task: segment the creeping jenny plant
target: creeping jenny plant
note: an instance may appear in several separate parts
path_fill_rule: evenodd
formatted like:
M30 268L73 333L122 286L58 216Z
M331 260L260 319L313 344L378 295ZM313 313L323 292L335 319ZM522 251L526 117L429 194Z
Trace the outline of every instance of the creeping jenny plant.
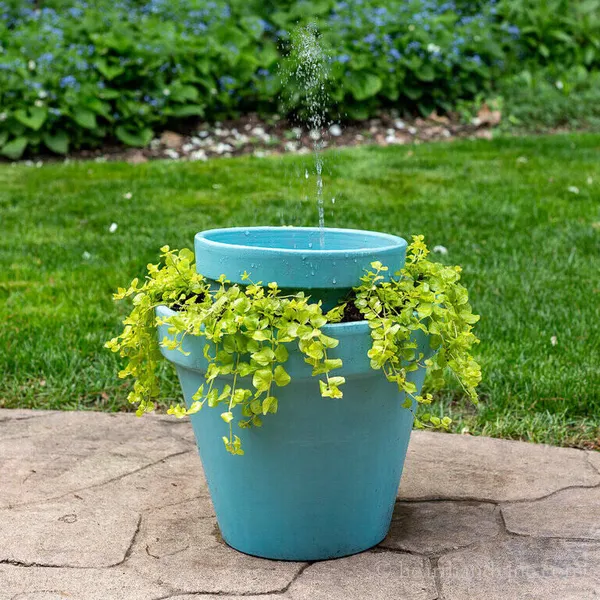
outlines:
M472 332L472 325L480 318L472 313L466 288L459 284L461 267L450 267L427 260L428 251L421 236L415 236L408 249L405 267L388 281L381 273L388 270L382 263L373 262L350 298L324 315L320 303L314 303L302 291L292 295L282 295L276 283L251 282L248 274L242 275L249 285L230 284L223 275L215 285L196 272L193 253L189 250L173 251L166 246L161 249L164 266L148 265L148 275L142 284L135 278L128 289L120 288L114 299L133 298L133 309L125 320L123 332L105 345L128 360L119 376L136 378L128 400L137 405L137 416L154 410L160 394L157 373L159 362L162 358L156 333L157 324L167 324L172 338L159 343L171 350L185 351L182 345L186 336L204 336L208 342L203 349L208 364L204 384L197 390L189 407L179 404L171 405L167 412L180 418L197 412L205 406L220 407L222 418L230 430L223 438L227 451L243 455L240 438L234 434L234 423L241 428L262 425L262 416L278 411L277 389L291 382L285 367L291 345L297 347L319 381L322 397L342 398L345 378L331 373L342 366L342 360L328 358L327 350L338 346L338 340L323 333L323 325L341 321L348 304L352 301L369 324L372 342L368 355L373 369L379 370L406 395L405 408L413 410L414 403L431 404L432 395L416 395L416 388L407 375L421 366L429 367L432 387L443 385L447 372L453 372L471 401L478 401L475 389L481 378L480 367L471 355L471 347L479 341ZM417 348L413 333L419 330L427 334L435 354L426 361ZM448 427L451 421L423 412L415 418L417 427ZM164 304L177 312L162 320L155 317L155 307Z

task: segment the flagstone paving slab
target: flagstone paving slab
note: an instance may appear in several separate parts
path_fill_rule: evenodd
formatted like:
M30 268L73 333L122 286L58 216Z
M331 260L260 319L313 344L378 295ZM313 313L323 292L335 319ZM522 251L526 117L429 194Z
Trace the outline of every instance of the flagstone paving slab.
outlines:
M600 540L600 487L593 488L572 488L561 491L547 498L533 502L515 503L502 507L502 512L508 531L519 534L540 537L550 537L573 538Z
M481 437L455 435L450 446L448 440L438 433L420 432L412 436L399 493L400 499L426 499L435 498L488 500L497 502L540 498L568 486L592 486L600 484L600 473L593 468L584 451L575 449L533 444L526 445L522 442Z
M90 502L86 503L75 499L56 501L31 506L0 510L0 560L41 564L48 566L95 567L107 567L123 561L139 522L138 513L111 503Z
M380 545L386 548L426 554L436 554L441 552L466 546L486 538L494 537L500 534L499 508L495 504L487 503L443 501L433 502L400 502L396 504L389 534Z
M0 410L0 600L218 600L257 600L270 596L284 600L414 600L456 600L479 598L490 600L584 600L600 597L600 455L579 450L548 447L519 442L414 431L389 535L377 548L352 557L316 563L270 561L241 554L226 545L220 535L189 422L151 415L140 419L128 414L73 413Z
M438 568L443 600L471 600L478 598L489 600L559 600L587 600L600 596L600 545L581 542L550 539L512 538L501 541L487 542L440 557Z
M25 411L19 411L19 418L3 420L0 425L0 507L52 499L86 488L111 481L179 453L189 451L191 445L179 437L165 434L165 426L159 418L139 418L131 415L84 412L53 411L39 415L32 411L32 418L23 418ZM2 417L6 418L8 411L3 410Z
M93 502L102 501L115 504L135 510L142 511L188 502L195 499L201 499L210 507L210 497L196 448L195 447L188 452L176 455L153 464L149 467L106 484L81 491L75 494L85 502Z
M88 569L36 567L25 567L0 564L0 600L151 600L165 597L165 587L130 572L126 568Z
M435 600L438 596L429 561L422 557L385 552L367 552L362 554L336 560L316 563L308 567L290 586L287 596L292 600L345 600L362 598L372 600L387 600L393 598L400 598L404 600Z
M132 569L150 579L159 572L164 583L183 592L226 593L263 593L274 592L286 587L302 568L303 563L264 560L243 554L227 546L222 539L210 506L198 500L152 511L144 517L139 536L129 562Z

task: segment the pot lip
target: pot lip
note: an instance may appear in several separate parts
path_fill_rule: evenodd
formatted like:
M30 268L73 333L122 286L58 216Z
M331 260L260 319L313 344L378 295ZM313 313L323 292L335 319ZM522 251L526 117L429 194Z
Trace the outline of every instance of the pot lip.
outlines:
M347 335L358 334L362 334L370 330L367 320L358 321L343 323L328 323L320 329L327 335L335 333L337 335L342 334ZM155 315L162 317L169 317L177 314L177 312L165 305L159 305L155 307Z
M227 251L232 249L257 252L269 255L305 256L308 254L312 257L325 257L342 255L361 256L383 253L406 248L409 243L403 238L392 234L367 230L344 228L332 228L281 226L255 226L251 227L234 227L209 229L196 233L195 242L201 243L204 247ZM370 238L389 241L389 245L381 246L375 246L353 249L289 248L276 248L265 246L247 245L217 241L211 238L222 233L243 232L251 231L256 232L283 231L291 232L298 231L309 232L318 234L322 231L336 233L365 236Z

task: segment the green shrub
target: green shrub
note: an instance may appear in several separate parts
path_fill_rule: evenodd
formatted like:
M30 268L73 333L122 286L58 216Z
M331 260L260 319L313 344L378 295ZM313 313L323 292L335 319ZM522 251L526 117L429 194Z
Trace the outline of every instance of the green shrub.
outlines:
M581 64L589 68L600 68L600 0L501 0L498 6L498 14L502 22L511 24L511 28L518 33L518 43L511 46L513 60L515 65L526 63L545 66L552 65L564 69Z
M342 114L353 118L370 116L383 106L392 105L429 111L436 107L447 109L457 100L489 86L502 55L501 46L490 34L491 13L461 17L451 2L440 5L426 0L390 1L384 6L370 0L273 1L264 3L236 1L166 0L108 2L50 1L40 9L32 9L32 2L0 2L0 44L3 52L0 67L0 152L11 158L18 158L27 148L33 152L46 148L59 153L85 145L90 147L112 137L132 146L146 145L156 130L173 120L201 116L208 119L231 117L252 110L272 112L278 109L280 81L277 65L287 46L288 32L298 23L313 21L325 32L321 41L331 55L331 94ZM302 103L301 93L287 109L296 110Z
M244 0L95 0L47 0L42 3L31 0L0 0L0 154L11 158L48 149L58 153L115 139L132 146L145 146L157 130L188 118L223 119L254 111L267 114L282 110L302 113L306 94L301 85L288 82L285 107L280 101L281 85L278 66L289 49L291 29L312 22L321 33L320 40L328 57L328 82L334 118L363 119L388 106L427 114L434 110L448 111L460 102L493 92L495 84L527 67L531 72L540 66L564 70L581 64L592 70L600 65L600 0L512 0L469 2L461 0Z
M158 1L145 4L132 1L113 5L100 2L88 7L81 2L59 12L47 7L39 11L22 9L4 14L0 26L0 39L4 50L0 73L1 116L0 139L3 154L17 158L28 144L34 151L43 144L52 151L64 153L71 147L97 144L106 138L115 137L127 144L139 146L149 143L155 129L172 119L215 113L217 108L232 105L229 80L239 80L250 86L258 69L272 66L278 57L274 43L263 36L264 24L259 18L245 13L242 3L233 12L226 2Z
M558 71L550 68L533 71L526 70L502 82L499 91L503 98L507 126L524 131L539 131L551 128L600 128L600 72L588 72L580 65L567 71Z
M339 108L342 117L365 119L386 106L419 110L425 116L435 109L450 110L458 99L472 97L479 91L490 89L492 81L499 74L504 54L502 48L510 36L506 31L494 24L493 10L485 9L477 15L465 15L451 2L442 3L419 0L389 0L385 3L362 0L349 0L332 3L332 9L321 18L322 42L331 59L329 78L330 95ZM297 10L289 13L276 13L272 17L282 29L290 30L299 15Z

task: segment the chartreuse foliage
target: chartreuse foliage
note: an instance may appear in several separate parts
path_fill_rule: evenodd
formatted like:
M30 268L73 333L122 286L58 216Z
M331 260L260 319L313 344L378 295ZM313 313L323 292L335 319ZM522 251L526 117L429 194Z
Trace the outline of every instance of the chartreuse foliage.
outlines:
M445 381L446 367L454 373L467 396L476 404L477 396L475 389L481 379L481 369L470 353L472 346L479 341L472 332L472 326L480 317L472 313L466 288L459 283L461 269L457 266L451 267L425 260L429 252L423 241L423 236L414 236L408 251L406 265L397 276L387 281L381 273L389 269L379 262L372 263L373 271L368 271L362 278L362 284L355 289L356 296L355 303L369 324L373 343L368 355L373 369L382 369L388 380L397 383L400 390L406 393L405 408L411 408L413 399L422 404L431 404L432 394L416 395L416 385L407 379L408 374L422 366L429 367L432 388L441 388ZM436 354L423 362L423 357L418 355L413 333L419 330L429 336L429 344ZM418 426L428 422L434 426L448 427L452 420L447 417L439 418L424 412L416 421Z
M204 356L208 362L206 381L195 393L191 406L187 409L181 404L171 405L168 412L178 417L196 413L207 403L209 407L222 406L221 418L229 425L229 436L224 438L227 450L235 454L243 454L239 438L233 434L234 410L239 409L241 416L237 424L243 428L262 425L261 415L277 412L276 388L288 385L291 379L284 366L289 356L288 345L294 343L313 369L313 375L323 375L320 386L322 396L336 398L343 396L339 388L345 378L329 376L331 371L342 366L341 360L327 359L327 349L337 347L338 341L324 334L320 328L328 322L318 303L312 303L301 293L282 297L276 283L270 283L264 288L259 281L246 286L232 285L222 276L216 290L212 290L209 282L195 271L192 252L186 249L176 252L166 246L162 249L165 266L148 265L148 279L141 285L135 279L128 289L119 289L114 298L133 297L133 310L124 322L125 328L122 334L105 345L128 359L127 367L120 373L121 377L134 376L136 380L128 399L138 405L137 415L152 411L159 395L157 369L161 355L156 335L154 310L159 304L177 308L177 314L157 322L168 324L172 339L165 338L161 343L164 348L185 352L182 345L187 335L204 337L208 343L204 347ZM217 377L229 378L230 382L218 388Z
M312 369L312 375L318 377L322 397L342 398L343 377L330 374L342 366L342 360L328 358L327 350L338 346L338 340L324 334L322 328L326 323L340 322L347 302L324 315L320 303L313 303L303 292L282 296L276 283L251 282L247 273L242 277L250 283L245 286L230 283L222 275L216 287L196 271L191 250L174 251L165 246L162 250L163 266L148 264L148 276L142 284L135 278L128 289L120 288L114 299L133 298L133 308L120 335L106 343L107 347L127 358L127 366L119 373L121 377L134 376L135 383L127 399L138 406L137 415L154 410L159 396L157 369L162 357L156 332L156 325L167 324L170 337L159 342L165 349L186 352L184 341L189 336L205 337L204 356L208 363L204 384L196 391L188 408L180 404L172 404L167 413L180 417L198 412L205 404L222 409L221 417L229 427L229 435L223 437L227 451L243 455L240 438L234 434L234 421L241 428L262 425L262 415L278 412L277 388L288 385L291 379L285 368L291 346L296 346ZM472 314L466 289L458 283L460 267L448 267L425 260L428 252L421 236L415 236L409 248L406 267L387 283L381 273L388 268L375 261L356 289L354 303L369 323L373 344L368 354L373 369L380 370L406 394L405 408L412 409L414 402L431 404L431 395L420 396L407 375L422 366L431 368L434 383L443 383L446 369L454 373L471 399L477 401L475 389L480 379L480 368L470 354L471 346L478 341L470 330L479 317ZM419 330L430 336L430 344L437 352L427 361L418 350L413 334ZM447 427L452 420L423 413L416 419L417 427ZM155 307L166 304L177 312L172 317L155 318Z

